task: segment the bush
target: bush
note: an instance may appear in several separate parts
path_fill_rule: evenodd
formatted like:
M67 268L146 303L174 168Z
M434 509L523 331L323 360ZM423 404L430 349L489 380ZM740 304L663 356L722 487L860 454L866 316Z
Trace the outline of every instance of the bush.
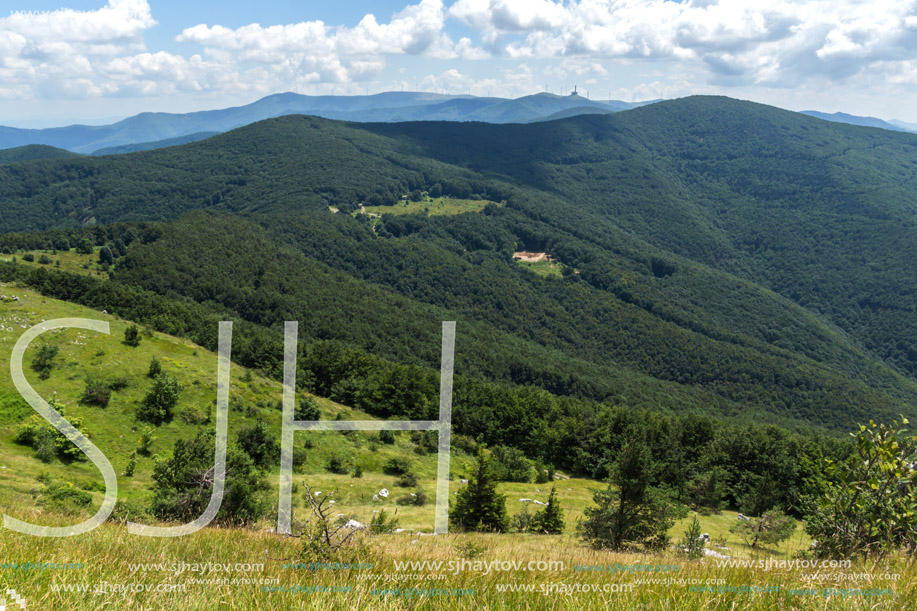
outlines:
M385 534L394 532L399 526L399 522L396 515L389 516L385 510L381 510L380 512L372 517L369 528L370 534Z
M155 357L153 357L150 363L147 375L149 378L154 379L163 372L162 366L160 361Z
M396 439L394 431L390 430L379 430L379 441L385 444L392 445L396 443Z
M746 544L754 549L759 541L766 544L777 544L791 537L795 529L795 521L777 508L764 513L761 517L737 522L730 528L731 532L738 534L742 537Z
M138 452L143 455L149 455L151 446L156 439L154 435L155 429L151 426L146 426L141 429L138 441Z
M92 502L92 495L75 487L69 482L65 484L52 483L46 486L41 503L50 511L70 515L74 515L82 512L89 508Z
M818 541L815 554L822 557L851 558L858 556L881 557L903 547L914 549L913 537L917 527L917 486L913 482L917 472L914 468L913 455L917 439L908 435L894 422L889 425L880 425L870 422L868 426L861 426L855 437L855 452L848 462L839 464L829 461L827 474L832 480L818 482L824 492L805 509L806 533ZM904 418L902 424L907 425L908 421Z
M195 438L188 440L177 440L171 457L156 462L153 473L154 493L150 510L153 515L160 519L185 523L199 517L209 503L213 485L214 436L212 432L201 431ZM246 525L262 517L266 508L264 494L267 487L249 456L234 446L227 448L225 492L220 510L215 520L216 524L231 525Z
M124 472L124 477L133 477L136 467L136 452L132 452Z
M320 409L316 401L312 397L304 396L299 398L294 411L294 419L298 421L318 421L320 418Z
M241 430L238 435L238 446L251 457L256 466L265 467L278 462L280 449L275 437L271 432L266 422L260 420L255 424Z
M30 262L34 262L35 258L33 253L27 253L22 256L23 261Z
M494 470L500 481L527 483L531 481L535 471L531 462L524 456L523 452L515 448L504 446L495 446L492 451L494 462Z
M139 346L141 339L139 328L135 325L131 325L125 329L124 336L124 343L129 346L134 347Z
M39 374L39 378L43 380L49 378L54 365L54 360L59 353L59 348L55 345L44 344L40 346L33 358L31 366L33 370Z
M111 390L107 384L98 378L90 377L86 379L86 384L81 399L82 403L106 408L109 403L111 395Z
M408 472L402 474L399 478L396 483L397 486L406 488L413 487L417 486L418 480L417 476L414 473Z
M326 466L326 468L329 472L342 475L348 473L349 469L345 460L334 454L329 460Z
M175 377L168 373L162 373L156 378L152 387L138 408L137 415L138 419L157 425L167 421L171 420L173 411L177 404L183 389L181 385Z
M93 243L87 238L81 238L77 244L76 249L77 254L93 254Z
M47 254L43 254L38 258L38 263L44 265L49 265L53 263L53 261Z
M521 533L530 533L533 529L533 516L529 512L528 505L524 505L522 511L513 516L510 523L512 530Z
M436 453L438 450L438 433L435 431L411 431L411 441L415 444L414 452L420 455L425 455L431 453Z
M386 462L383 467L383 472L389 475L396 476L404 475L410 471L411 465L407 459L402 457L393 457Z
M540 461L535 464L535 484L545 484L553 481L555 472L554 466L550 464L544 465Z
M399 498L395 501L398 505L409 506L424 506L427 501L427 495L422 489L418 488L413 492Z
M718 513L721 509L723 497L725 493L726 473L722 468L716 467L705 473L694 478L686 487L686 499L689 506L698 511L705 509Z
M84 460L86 456L76 445L38 414L33 414L18 428L14 439L16 443L29 446L36 450L36 456L45 463L49 462L56 457L64 461ZM67 417L63 408L53 397L48 403L53 408L73 426L84 434L82 419L75 417Z
M351 477L356 478L362 478L363 476L363 470L361 466L360 465L356 465L353 470L351 474Z
M129 382L128 378L124 376L119 376L121 377L114 378L110 380L106 383L108 388L112 391L119 391L124 389L129 386Z

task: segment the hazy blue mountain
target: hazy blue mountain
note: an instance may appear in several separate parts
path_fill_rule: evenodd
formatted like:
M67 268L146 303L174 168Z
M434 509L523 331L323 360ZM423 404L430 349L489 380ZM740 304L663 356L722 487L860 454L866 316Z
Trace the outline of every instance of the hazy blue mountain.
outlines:
M446 121L479 121L495 123L530 122L579 107L587 111L613 112L641 105L615 101L594 102L578 95L562 96L544 93L516 99L455 96L414 92L388 92L369 96L307 96L290 93L272 95L246 106L181 114L159 113L143 113L110 125L98 126L78 125L45 129L20 129L0 126L0 149L36 144L48 145L84 154L111 154L115 152L130 152L180 144L193 141L189 136L224 132L265 119L294 114L308 114L331 119L359 122Z
M897 120L890 120L889 122L893 125L907 131L913 132L917 132L917 123L909 123Z
M817 111L802 111L802 114L829 121L854 125L868 127L873 127L895 131L912 131L907 129L874 117L864 117L838 112L829 114Z

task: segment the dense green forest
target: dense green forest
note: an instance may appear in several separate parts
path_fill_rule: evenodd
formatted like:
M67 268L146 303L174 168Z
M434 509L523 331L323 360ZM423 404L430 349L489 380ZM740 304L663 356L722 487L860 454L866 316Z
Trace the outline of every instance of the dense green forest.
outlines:
M871 418L913 415L917 397L917 331L913 328L914 214L917 139L913 135L842 125L726 98L695 97L603 116L584 116L530 125L428 123L352 124L299 116L277 118L184 146L110 157L38 161L0 165L0 248L8 253L76 246L83 238L107 252L110 283L6 263L2 273L63 298L80 301L212 346L217 320L227 317L246 322L237 354L248 364L276 373L281 322L300 319L305 342L322 342L390 363L432 371L437 366L439 321L458 320L457 372L471 379L512 388L541 388L555 396L679 414L691 412L742 422L774 423L798 431L841 431ZM395 205L405 197L429 196L496 201L478 213L443 216L385 215L377 222L354 212L361 205ZM560 270L557 276L540 275L512 261L516 250L548 252ZM357 377L347 374L319 391L358 401Z

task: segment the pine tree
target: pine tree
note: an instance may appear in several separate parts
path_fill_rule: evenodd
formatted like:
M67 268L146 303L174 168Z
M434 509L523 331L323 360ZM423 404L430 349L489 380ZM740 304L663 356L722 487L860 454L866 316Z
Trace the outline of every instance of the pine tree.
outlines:
M703 552L705 541L701 536L701 531L699 522L695 514L689 528L685 532L685 537L682 544L682 550L689 559L698 559L703 556Z
M504 495L499 494L496 489L497 479L493 472L490 458L485 455L483 446L478 451L477 463L474 474L468 484L458 492L455 504L450 515L450 521L460 529L468 531L503 532L509 528Z
M543 534L562 534L564 529L565 524L563 516L563 511L556 497L556 486L552 486L547 505L545 508L536 513L533 519L532 531Z

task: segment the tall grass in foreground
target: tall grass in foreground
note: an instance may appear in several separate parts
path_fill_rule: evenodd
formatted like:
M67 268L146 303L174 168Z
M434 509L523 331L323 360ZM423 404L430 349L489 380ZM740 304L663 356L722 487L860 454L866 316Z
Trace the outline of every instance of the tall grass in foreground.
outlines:
M811 569L765 571L755 568L719 568L712 558L691 562L675 554L610 553L591 550L570 536L501 535L456 535L415 537L402 534L365 537L355 557L337 559L372 564L368 570L343 569L308 570L284 568L283 563L315 560L303 557L301 541L261 531L210 528L187 537L164 539L130 536L122 525L107 524L89 534L67 540L24 536L5 529L0 535L0 563L83 563L83 569L28 571L0 568L0 587L13 589L28 600L28 610L71 610L154 609L190 611L201 609L656 609L909 609L917 599L917 573L912 560L897 556L882 563L858 562L848 569L822 570L831 573L900 574L899 580L879 579L854 583L804 579ZM396 572L395 561L464 561L472 562L549 560L565 562L563 571L493 570L488 574L469 569L443 573L406 569ZM263 572L221 572L199 573L129 569L132 563L205 563L264 563ZM731 586L771 586L770 593L694 592L685 584L636 585L636 580L668 578ZM556 593L543 594L537 588L554 584L635 584L630 591L611 593ZM850 596L792 595L790 588L890 588L892 596ZM577 565L615 565L679 565L678 572L633 574L574 570ZM154 588L160 584L185 585L186 592L92 593L99 583L114 585L143 584ZM377 590L411 589L474 590L470 595L409 596L373 593ZM279 591L279 587L349 587L347 592ZM534 585L536 592L500 592L500 585ZM88 592L54 592L55 585L88 585ZM277 579L269 584L231 582L235 580ZM195 583L225 579L228 583ZM43 524L55 519L45 515Z

